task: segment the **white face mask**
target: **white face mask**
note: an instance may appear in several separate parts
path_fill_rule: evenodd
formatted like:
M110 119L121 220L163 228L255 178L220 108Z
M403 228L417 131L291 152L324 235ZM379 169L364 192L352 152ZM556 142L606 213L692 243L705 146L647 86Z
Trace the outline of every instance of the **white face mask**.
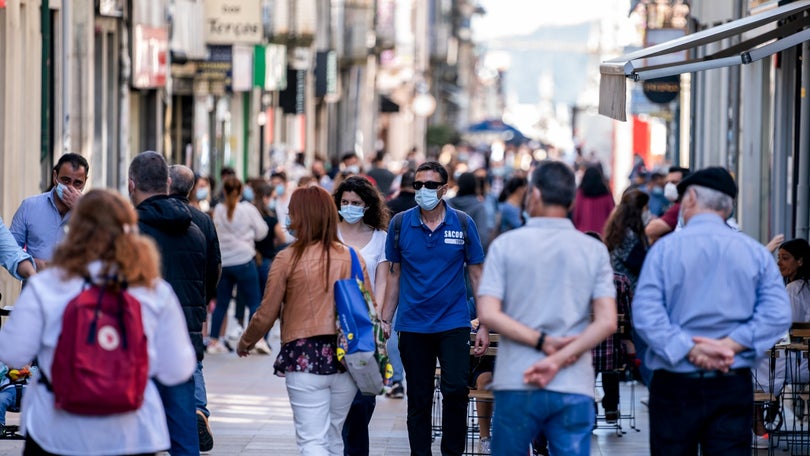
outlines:
M677 185L673 183L669 182L665 184L664 191L664 195L666 199L673 202L677 200L678 196Z

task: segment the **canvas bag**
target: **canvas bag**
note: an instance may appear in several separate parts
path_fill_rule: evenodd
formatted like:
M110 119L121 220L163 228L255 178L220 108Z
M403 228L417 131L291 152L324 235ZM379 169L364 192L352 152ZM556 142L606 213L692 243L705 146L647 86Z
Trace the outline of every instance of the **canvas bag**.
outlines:
M148 378L149 363L146 337L143 326L140 302L126 291L126 283L117 289L92 284L88 281L82 291L67 304L62 319L62 330L57 343L52 364L50 380L41 375L42 381L54 395L56 408L73 414L97 416L131 412L141 407Z
M364 276L355 250L349 246L352 263L351 278L336 281L334 287L338 333L338 357L344 364L361 392L366 395L377 395L382 394L384 386L393 373L389 364L382 327L379 320L370 294L364 283Z

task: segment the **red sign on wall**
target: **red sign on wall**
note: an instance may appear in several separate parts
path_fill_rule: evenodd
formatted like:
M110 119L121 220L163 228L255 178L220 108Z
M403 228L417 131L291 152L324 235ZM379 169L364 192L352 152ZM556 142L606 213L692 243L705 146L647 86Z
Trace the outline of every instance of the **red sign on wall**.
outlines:
M164 28L146 26L138 24L135 28L133 48L133 66L132 85L137 88L153 88L165 86L168 72L167 58L168 48L168 30Z
M0 8L5 8L6 4L5 0L0 0Z

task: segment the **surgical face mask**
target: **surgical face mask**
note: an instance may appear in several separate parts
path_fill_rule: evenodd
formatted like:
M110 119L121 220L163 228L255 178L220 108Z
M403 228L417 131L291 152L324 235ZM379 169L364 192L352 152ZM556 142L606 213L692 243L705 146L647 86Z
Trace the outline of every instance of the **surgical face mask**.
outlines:
M209 192L209 188L207 187L201 187L196 190L195 195L196 199L199 201L207 199Z
M673 202L677 200L678 196L677 185L671 182L667 182L664 187L664 195L666 199Z
M360 169L358 165L350 165L345 168L345 172L351 173L354 174L358 174L360 171Z
M271 199L267 206L270 211L275 211L276 207L276 201L275 199Z
M662 195L664 192L663 188L659 186L654 186L651 191L651 194L658 195Z
M245 186L243 189L242 195L243 199L247 201L252 202L255 196L254 193L253 189L249 186Z
M281 184L277 184L279 185L276 185L275 190L276 196L279 197L283 196L285 191L285 185Z
M290 234L291 236L296 237L296 235L295 230L291 228L291 221L289 215L286 216L285 225L286 229Z
M64 193L66 189L65 185L61 183L58 183L56 189L57 196L58 196L60 200L64 200Z
M342 205L339 213L347 223L352 224L359 222L363 218L366 208L358 206L350 205Z
M434 190L431 190L425 187L423 187L415 192L415 200L419 207L425 210L432 210L439 204L440 200L438 197L438 189Z

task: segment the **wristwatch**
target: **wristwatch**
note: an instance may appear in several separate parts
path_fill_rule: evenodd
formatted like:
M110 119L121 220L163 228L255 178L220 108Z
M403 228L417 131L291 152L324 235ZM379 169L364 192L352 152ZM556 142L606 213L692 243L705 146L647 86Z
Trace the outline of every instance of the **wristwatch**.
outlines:
M543 347L546 337L546 333L542 330L541 333L535 346L535 350L542 352L543 351Z

